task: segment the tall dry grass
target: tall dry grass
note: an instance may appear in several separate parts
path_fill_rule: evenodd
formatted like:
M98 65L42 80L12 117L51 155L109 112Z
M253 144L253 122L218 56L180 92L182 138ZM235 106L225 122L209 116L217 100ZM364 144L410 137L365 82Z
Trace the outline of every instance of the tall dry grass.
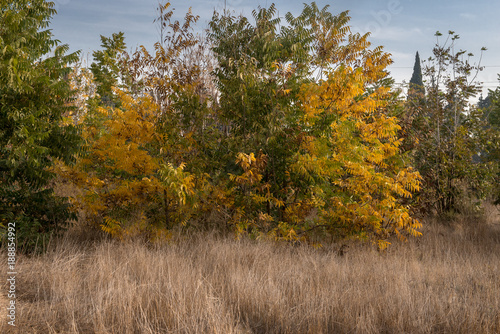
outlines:
M448 226L435 223L426 224L423 238L405 243L396 243L383 254L366 245L351 244L344 256L339 256L337 245L326 246L322 249L286 246L264 241L238 240L213 234L198 235L187 238L179 237L170 244L160 247L149 247L139 242L120 243L109 241L81 243L69 235L43 256L18 258L18 288L17 333L302 333L500 333L500 226L492 223L499 217L492 217L489 224L472 221L457 222ZM16 332L2 320L1 333Z

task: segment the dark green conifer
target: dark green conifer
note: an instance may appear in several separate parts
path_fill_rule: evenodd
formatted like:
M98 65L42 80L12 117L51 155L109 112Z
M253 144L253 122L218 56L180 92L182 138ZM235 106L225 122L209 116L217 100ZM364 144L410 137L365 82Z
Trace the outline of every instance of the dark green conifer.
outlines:
M416 53L414 67L412 76L410 81L409 88L409 96L415 95L419 95L421 96L425 95L425 90L422 78L422 73L419 54L418 51Z

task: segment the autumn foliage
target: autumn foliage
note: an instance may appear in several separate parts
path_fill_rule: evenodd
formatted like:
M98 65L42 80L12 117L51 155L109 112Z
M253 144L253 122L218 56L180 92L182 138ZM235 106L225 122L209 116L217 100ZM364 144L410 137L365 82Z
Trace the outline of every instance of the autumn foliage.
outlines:
M315 83L304 86L302 99L305 107L303 122L309 125L310 133L321 129L318 135L307 138L301 145L294 168L304 177L318 180L317 186L321 186L316 198L321 199L320 214L327 230L342 236L354 233L361 235L373 234L379 237L379 247L384 248L386 244L383 240L393 233L402 237L401 231L417 237L420 224L409 215L408 209L400 200L412 197L412 193L419 190L420 175L410 167L406 166L398 154L401 141L398 137L399 126L396 118L390 116L391 94L388 87L377 87L367 93L363 88L374 83L370 73L377 74L375 61L383 66L389 61L388 57L380 52L366 55L364 68L353 69L344 65L327 75L328 79L319 84Z
M380 249L386 248L394 235L402 240L421 234L416 212L439 213L457 210L465 195L479 199L492 192L497 172L495 126L488 126L480 110L468 107L468 100L478 89L466 80L471 69L463 59L463 51L452 56L450 47L436 48L435 66L423 67L436 84L406 98L395 88L387 70L393 60L382 47L372 47L368 35L351 32L349 12L333 14L328 7L320 8L314 3L306 4L298 16L288 13L280 17L275 5L254 10L250 17L215 11L204 35L196 34L197 16L190 11L178 22L169 2L159 5L157 23L160 39L151 51L143 46L128 54L123 32L101 37L101 49L93 52L94 62L89 66L61 57L66 49L59 46L56 56L35 64L57 68L63 101L54 105L57 121L54 125L68 132L49 140L57 148L61 138L70 138L75 144L65 153L57 151L42 170L58 174L58 182L69 182L77 189L62 209L65 213L64 224L76 214L91 225L118 239L139 237L152 241L168 240L172 233L214 228L240 236L309 243L318 246L326 240L354 239L372 242ZM8 193L22 184L4 174L0 194ZM17 204L2 194L1 202L13 215ZM9 152L14 152L11 139L3 149L2 161L9 161ZM445 76L450 65L459 77ZM51 186L44 181L42 187L49 195ZM28 198L29 188L21 189ZM47 69L48 78L56 72ZM73 71L65 64L72 61Z
M382 249L387 247L389 236L419 235L420 223L411 216L406 200L420 187L420 175L404 162L400 153L399 125L393 111L400 103L390 85L385 69L392 61L380 46L371 50L367 35L350 33L348 12L332 15L327 8L319 9L315 3L306 6L300 16L286 15L286 25L281 24L275 6L253 12L253 23L246 17L215 13L206 39L195 35L192 26L198 19L189 12L182 23L174 20L168 3L159 7L159 23L162 38L151 55L143 46L133 55L126 54L122 34L114 34L112 38L102 37L103 50L94 53L96 62L92 69L97 96L89 99L85 116L80 120L86 145L74 167L60 165L60 175L72 180L83 192L74 202L88 220L114 237L145 236L151 240L168 238L172 229L205 228L214 224L220 228L255 237L320 242L325 237L371 240ZM80 83L80 89L85 93L89 85ZM110 83L117 85L110 91Z

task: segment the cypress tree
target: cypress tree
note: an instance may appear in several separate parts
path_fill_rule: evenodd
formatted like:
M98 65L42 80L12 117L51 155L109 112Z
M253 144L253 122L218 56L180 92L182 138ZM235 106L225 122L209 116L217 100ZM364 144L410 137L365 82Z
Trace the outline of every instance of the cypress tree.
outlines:
M408 95L409 97L414 95L421 96L425 95L425 90L422 78L422 74L420 62L420 59L418 51L416 53L415 60L412 77L411 78L409 88L409 93Z

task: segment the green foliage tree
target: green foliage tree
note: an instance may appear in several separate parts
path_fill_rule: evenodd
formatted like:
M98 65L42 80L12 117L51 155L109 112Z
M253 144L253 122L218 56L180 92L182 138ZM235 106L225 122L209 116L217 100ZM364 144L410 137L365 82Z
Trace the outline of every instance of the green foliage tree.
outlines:
M494 127L500 128L500 88L498 87L494 90L490 90L487 97L484 101L484 108L490 108L487 113L486 117L488 124ZM499 83L500 81L500 74L499 76Z
M479 100L477 106L479 108L484 110L485 109L490 108L492 104L490 92L485 99L482 94L480 95Z
M268 215L279 216L284 212L280 203L286 195L285 170L296 147L286 142L296 140L297 132L293 125L293 119L299 111L297 96L301 86L309 72L309 68L305 65L310 56L303 49L308 47L291 28L278 32L278 19L274 17L276 9L273 4L269 9L261 9L252 13L256 25L251 24L246 17L239 17L215 14L210 24L211 30L210 37L214 44L214 49L219 65L215 73L217 86L221 95L219 102L219 121L228 127L227 135L223 139L223 145L227 150L224 158L226 171L233 174L241 170L235 163L235 158L240 152L247 155L256 154L262 160L256 160L257 164L265 162L265 168L261 171L263 180L268 190L269 197L257 206L265 206L262 210L254 207L256 214L261 211ZM249 187L241 187L239 194L235 194L240 209L251 203L243 204L248 198Z
M483 197L491 185L492 172L491 164L474 161L478 153L486 151L486 138L481 112L468 102L479 92L479 87L470 76L474 71L479 71L481 67L470 64L470 59L473 55L464 51L455 52L455 45L460 36L451 31L443 45L439 44L440 32L436 33L438 41L423 72L428 78L425 99L409 100L407 105L411 120L413 163L424 179L419 199L421 208L426 211L433 211L439 214L458 212L465 207L464 202Z
M111 89L114 87L118 87L120 78L123 80L123 65L124 55L126 48L125 38L123 32L115 33L109 38L101 35L101 46L103 50L93 51L94 62L91 64L90 68L97 86L96 92L99 96L99 104L106 106L116 106L119 100Z
M61 160L68 164L72 163L79 146L79 135L76 127L64 121L64 116L71 111L70 103L73 93L66 78L72 69L68 65L78 60L78 53L66 54L68 46L52 38L52 34L48 28L50 19L56 12L53 8L53 3L40 0L22 0L10 1L2 0L0 10L0 204L0 222L4 227L8 223L15 223L18 241L28 250L65 226L73 216L66 199L54 195L51 182L55 175L51 168L56 160Z
M496 205L500 205L500 88L497 87L495 90L489 90L487 98L479 101L478 106L483 111L486 124L486 132L488 133L487 144L487 153L482 155L482 161L491 163L496 167L497 171L495 182L493 188L493 197ZM499 80L500 82L500 75Z

